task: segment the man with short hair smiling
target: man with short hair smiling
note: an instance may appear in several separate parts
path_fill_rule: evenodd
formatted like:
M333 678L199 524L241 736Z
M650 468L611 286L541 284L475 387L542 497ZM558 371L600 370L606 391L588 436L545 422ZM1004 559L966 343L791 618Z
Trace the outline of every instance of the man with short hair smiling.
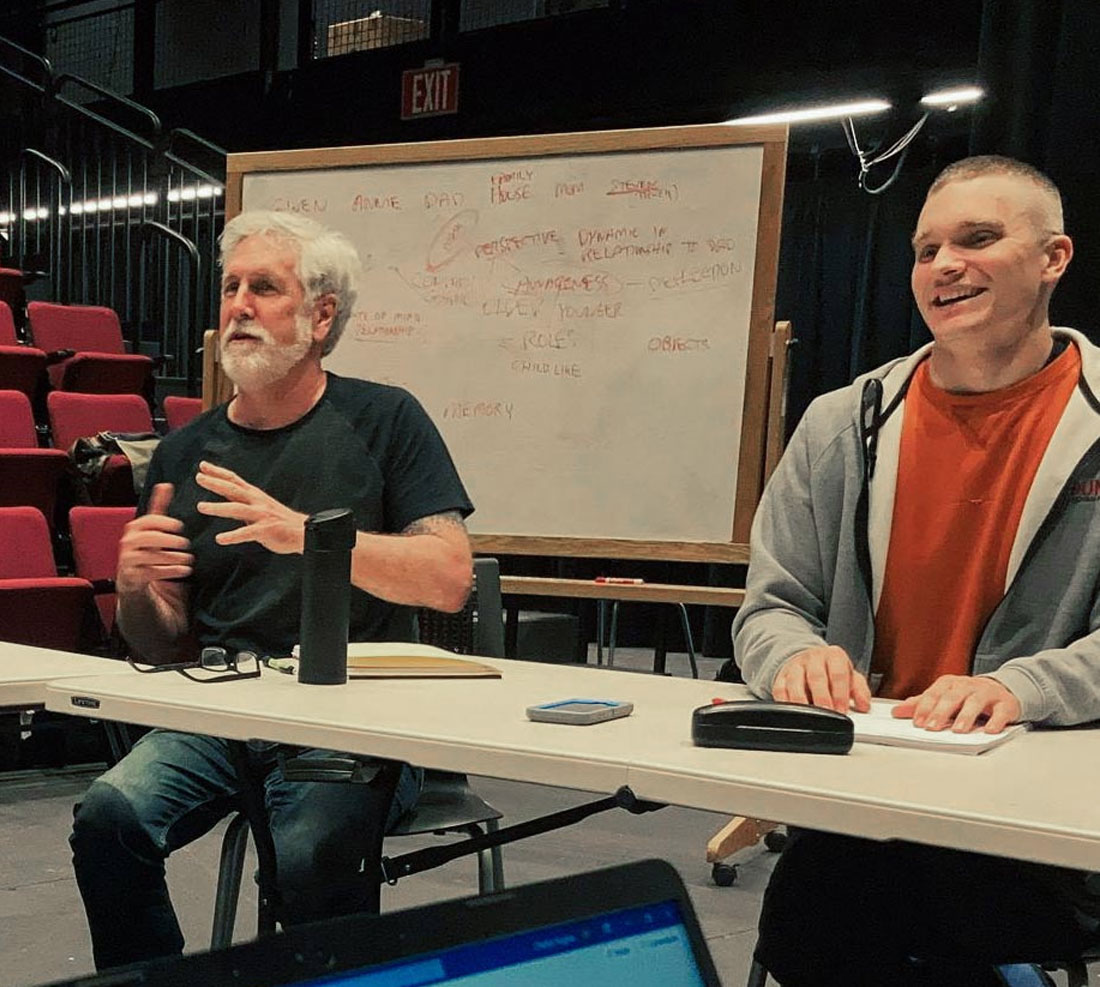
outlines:
M931 186L915 229L912 289L934 343L813 402L765 493L754 523L746 599L733 627L737 660L752 690L761 696L843 710L867 710L872 694L900 701L893 713L923 729L998 732L1014 721L1068 726L1100 718L1100 502L1088 494L1100 473L1100 351L1078 332L1049 325L1049 298L1072 257L1072 242L1063 232L1060 194L1049 178L1022 162L991 156L967 159L947 168ZM1000 983L992 964L1070 956L1100 938L1100 896L1083 873L893 841L879 842L797 830L777 865L764 900L757 957L785 985L884 984L975 985Z
M413 640L413 606L453 611L462 608L472 580L471 553L463 519L472 509L443 441L420 405L404 390L326 373L320 362L336 343L352 311L359 260L347 238L308 219L281 213L243 213L227 224L222 240L222 295L219 337L223 370L238 385L234 398L165 438L153 458L138 515L122 535L117 574L118 624L133 653L152 664L194 660L207 645L271 656L288 656L299 635L304 520L318 510L351 507L358 535L352 554L350 640ZM122 761L92 784L74 821L74 866L87 913L97 968L179 952L184 942L165 887L164 861L171 852L199 837L236 806L240 786L224 740L157 729L143 737ZM377 770L370 784L294 783L283 778L275 744L250 744L251 768L261 776L276 852L283 921L296 923L354 911L378 910L377 859L384 829L416 799L421 775L404 765L394 793L393 772Z

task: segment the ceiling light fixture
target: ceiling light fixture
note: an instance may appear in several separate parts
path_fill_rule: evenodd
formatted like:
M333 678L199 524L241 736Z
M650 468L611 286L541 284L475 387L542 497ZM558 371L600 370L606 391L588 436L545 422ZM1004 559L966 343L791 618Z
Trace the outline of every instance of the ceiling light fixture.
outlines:
M961 105L972 103L982 99L985 93L981 88L972 86L941 90L925 95L920 101L923 106L930 107L943 107L949 112L953 112Z
M891 104L883 100L874 99L841 104L831 104L777 112L733 119L727 122L736 125L757 125L783 123L795 124L836 119L842 119L879 113L891 109Z

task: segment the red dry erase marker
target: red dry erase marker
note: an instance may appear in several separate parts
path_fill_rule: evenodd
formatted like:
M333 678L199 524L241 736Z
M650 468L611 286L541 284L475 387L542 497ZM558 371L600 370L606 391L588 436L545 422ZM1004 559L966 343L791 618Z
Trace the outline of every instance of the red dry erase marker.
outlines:
M644 583L644 579L640 578L601 576L600 576L595 578L595 583L608 584L635 585Z

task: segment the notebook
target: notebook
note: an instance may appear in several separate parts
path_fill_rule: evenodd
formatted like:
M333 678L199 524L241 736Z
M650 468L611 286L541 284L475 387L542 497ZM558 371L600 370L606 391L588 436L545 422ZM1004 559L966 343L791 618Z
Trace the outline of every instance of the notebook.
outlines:
M494 895L453 900L382 915L341 917L224 950L156 961L129 975L117 972L64 982L72 987L244 987L425 987L460 984L464 987L696 987L717 987L720 983L686 891L676 871L666 862L650 860L518 887Z
M500 671L474 659L463 657L431 645L407 643L371 643L355 642L348 645L348 674L350 678L409 678L418 677L431 678L478 677L501 678Z
M873 700L869 713L849 711L854 727L854 741L967 754L979 754L1001 745L1026 731L1026 724L1011 725L999 734L986 734L980 729L964 734L955 733L949 729L941 731L931 731L914 726L911 720L894 718L890 711L896 703L884 700Z
M353 642L348 645L347 675L351 678L502 678L499 670L474 658L464 657L434 646L415 643L388 642L374 643ZM296 674L299 647L295 645L293 657L270 662L282 670Z

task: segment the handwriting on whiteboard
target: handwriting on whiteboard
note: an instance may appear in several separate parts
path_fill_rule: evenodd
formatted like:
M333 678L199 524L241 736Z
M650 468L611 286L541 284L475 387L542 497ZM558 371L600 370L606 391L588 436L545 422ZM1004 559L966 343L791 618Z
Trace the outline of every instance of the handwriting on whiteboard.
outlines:
M351 236L366 263L349 329L327 363L336 372L404 385L418 397L441 430L477 505L473 531L727 540L730 533L752 300L762 168L758 146L560 154L500 159L440 160L247 175L244 205L311 214Z

